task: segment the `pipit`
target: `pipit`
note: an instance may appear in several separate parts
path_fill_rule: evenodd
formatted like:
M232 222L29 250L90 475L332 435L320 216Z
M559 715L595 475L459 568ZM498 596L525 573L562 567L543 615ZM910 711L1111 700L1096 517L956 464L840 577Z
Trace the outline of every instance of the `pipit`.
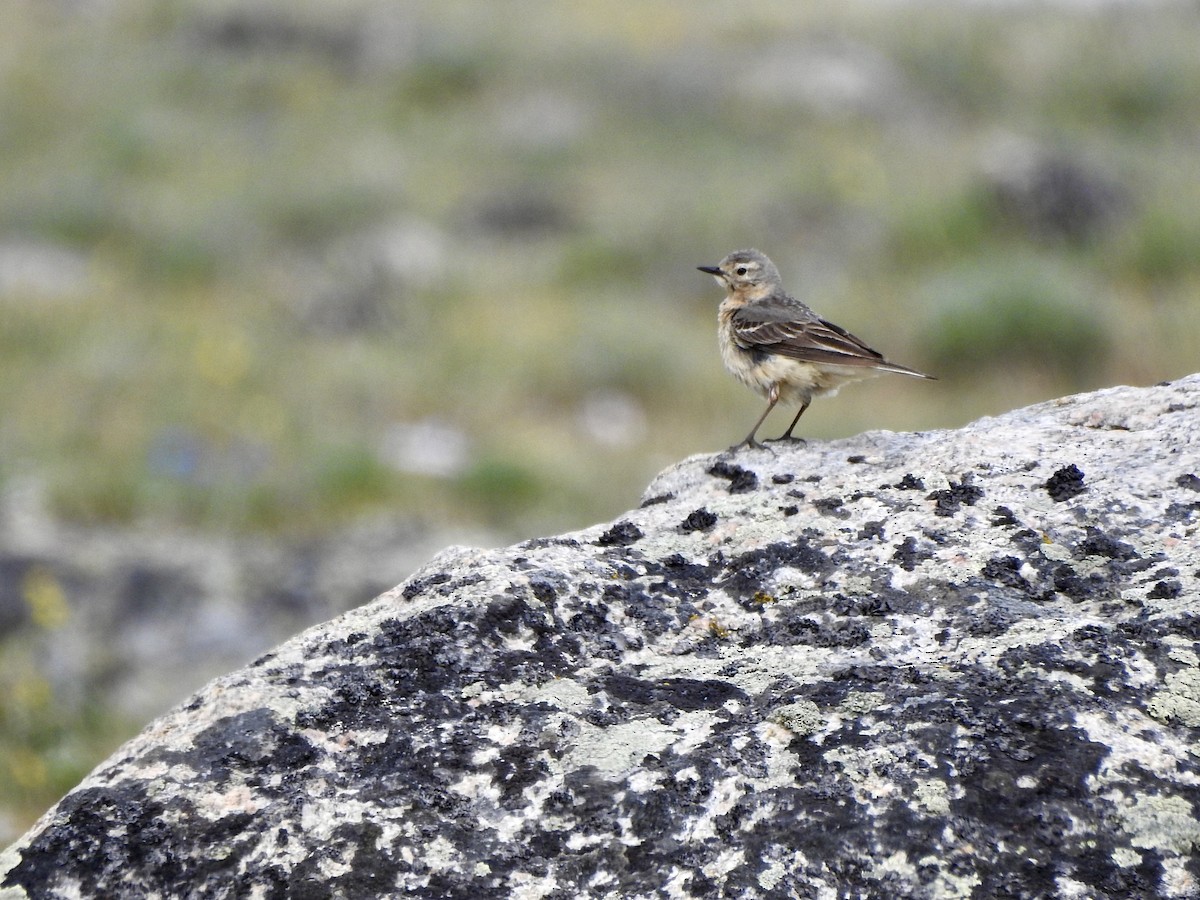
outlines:
M889 372L929 379L934 377L890 361L848 331L819 317L804 303L785 292L776 266L760 251L749 249L732 252L715 266L699 266L699 270L712 275L727 293L720 305L718 315L720 348L725 367L738 379L767 398L769 404L744 440L729 449L734 452L742 447L764 448L756 439L758 429L778 402L799 404L799 411L785 432L775 441L796 440L791 433L814 398L834 394L844 384Z

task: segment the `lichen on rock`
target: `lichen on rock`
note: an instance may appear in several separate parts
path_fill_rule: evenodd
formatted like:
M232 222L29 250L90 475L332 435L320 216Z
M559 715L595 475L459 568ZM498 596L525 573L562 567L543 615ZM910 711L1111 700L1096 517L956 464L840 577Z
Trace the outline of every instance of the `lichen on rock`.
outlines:
M1198 896L1200 669L1200 375L1152 388L1115 388L1031 407L952 431L915 434L868 433L844 440L685 460L654 479L640 508L581 532L490 551L455 548L376 601L299 635L244 669L219 679L118 751L0 858L0 896L616 897L876 896L880 897Z

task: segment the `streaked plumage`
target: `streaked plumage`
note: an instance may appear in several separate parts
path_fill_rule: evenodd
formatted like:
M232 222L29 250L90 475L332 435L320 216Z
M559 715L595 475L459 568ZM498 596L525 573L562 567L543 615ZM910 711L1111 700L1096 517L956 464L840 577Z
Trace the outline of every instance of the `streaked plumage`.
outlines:
M712 276L728 291L718 310L719 336L723 362L734 376L769 399L767 408L744 441L732 448L763 446L754 438L764 419L779 401L798 404L801 408L787 430L778 440L792 439L792 431L813 398L835 393L842 385L887 371L928 379L933 377L890 361L848 331L818 316L805 304L785 292L776 266L759 251L751 249L731 252L718 265L697 267Z

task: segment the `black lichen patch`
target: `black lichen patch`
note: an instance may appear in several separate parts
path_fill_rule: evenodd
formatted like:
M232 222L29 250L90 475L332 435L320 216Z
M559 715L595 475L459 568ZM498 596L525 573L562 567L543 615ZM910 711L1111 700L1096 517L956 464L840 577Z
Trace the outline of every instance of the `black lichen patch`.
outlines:
M1139 559L1140 555L1132 545L1118 540L1107 535L1094 526L1087 526L1087 535L1076 547L1076 556L1097 556L1124 562Z
M319 893L328 898L343 897L382 897L393 893L397 875L405 869L404 863L391 853L383 836L383 828L374 822L364 821L338 825L331 833L327 846L307 858L293 873L287 892L277 895L292 898L315 898ZM342 873L324 885L323 867L338 860L337 849L349 850L349 864Z
M252 771L261 791L277 774L285 781L319 758L320 754L308 740L276 720L268 709L257 709L219 719L194 738L191 747L185 751L160 750L147 758L170 765L184 765L196 774L197 778L215 787L225 784L234 772Z
M641 508L662 504L674 499L675 495L672 491L667 493L659 494L644 500L640 505Z
M884 487L892 487L902 490L915 490L913 491L925 490L925 484L921 479L911 473L906 473L899 482L893 485L884 485Z
M381 690L393 708L413 704L429 711L453 709L466 685L476 681L491 686L518 680L536 685L569 672L583 649L581 636L564 627L557 617L557 611L524 595L504 594L485 602L436 608L416 617L381 621L376 636L361 652L371 658L370 670L352 666L345 674L355 692ZM356 721L370 715L356 695L331 711ZM322 677L322 683L337 682L336 670ZM489 662L482 670L477 661L484 654Z
M792 483L796 477L791 473L778 473L773 475L771 479L774 484L781 485Z
M872 520L865 523L856 536L860 540L877 540L881 541L885 539L885 522L878 520Z
M662 579L657 581L650 580L647 588L654 593L689 602L696 602L707 596L713 586L713 580L723 567L724 562L719 553L713 563L693 563L680 554L675 553L656 561L648 561L645 565L646 574L650 579L657 578ZM684 610L685 614L690 615L690 611Z
M1183 588L1182 583L1177 579L1158 581L1154 586L1147 594L1147 599L1172 599L1178 597L1182 594Z
M1020 588L1028 593L1031 587L1029 583L1020 573L1022 561L1012 556L991 558L982 568L981 573L984 578L1012 587Z
M535 598L551 607L558 598L560 589L560 585L555 584L553 580L543 577L530 578L530 589ZM566 589L566 585L561 585L562 589Z
M747 702L748 698L742 690L729 682L711 679L674 678L655 680L645 680L622 674L611 674L590 690L603 689L613 698L625 703L648 706L664 704L680 711L710 710L720 708L731 700Z
M716 785L738 767L738 755L727 738L706 744L704 753L675 754L669 750L646 756L640 766L654 780L654 787L634 791L624 782L601 778L591 767L569 773L561 803L568 808L587 849L572 851L556 861L556 881L565 887L562 898L591 895L584 887L601 874L605 876L605 893L623 897L643 896L658 872L671 871L685 874L692 896L716 896L734 887L730 896L750 896L752 881L740 887L731 884L729 874L723 876L724 890L704 871L724 848L742 843L741 827L750 819L762 819L769 802L752 793L740 794L727 815L713 819L714 840L702 843L678 840L677 829L679 821L695 821L704 816ZM757 860L733 876L739 886L763 864ZM759 748L755 742L750 743L751 766ZM747 847L746 858L758 855Z
M1144 652L1156 655L1159 635L1170 631L1169 626L1161 622L1146 630L1138 626L1113 630L1094 625L1082 626L1071 633L1067 638L1051 644L1034 644L1011 648L1000 658L1000 669L1015 676L1019 674L1038 681L1045 672L1064 672L1081 679L1086 685L1080 689L1045 686L1048 692L1061 694L1064 701L1069 699L1087 706L1105 703L1104 698L1116 695L1146 696L1151 689L1134 681L1128 662L1131 652L1131 639Z
M1046 647L1022 658L1022 662L1037 664L1063 670L1090 680L1089 690L1094 694L1136 690L1130 680L1130 671L1126 661L1131 654L1128 638L1140 639L1150 635L1135 628L1131 631L1113 630L1097 625L1084 625L1072 632L1067 641L1060 647ZM1152 651L1158 642L1151 636L1144 646ZM1005 660L1010 664L1018 657L1010 656Z
M907 571L913 571L922 561L930 559L935 555L933 551L918 548L916 537L908 536L901 542L895 545L895 550L891 558Z
M600 546L630 546L645 536L643 532L634 524L626 520L620 520L599 536L595 543Z
M1043 485L1052 500L1056 502L1063 502L1076 496L1087 490L1084 481L1084 472L1075 465L1071 464L1057 470Z
M1010 542L1028 556L1034 556L1039 554L1043 546L1043 536L1031 529L1024 528L1012 533L1009 537Z
M1179 476L1174 483L1178 486L1193 491L1200 492L1200 477L1192 473L1188 473Z
M521 804L524 791L542 781L549 773L549 766L542 756L542 751L532 739L513 743L501 749L491 764L494 780L501 793L501 805L511 809L518 808Z
M870 640L871 634L866 624L849 618L831 618L826 620L815 618L793 609L784 609L776 620L763 626L763 637L768 644L788 646L804 645L828 648L837 647L850 649L861 646Z
M729 561L725 567L726 575L717 581L717 585L727 591L744 606L757 593L763 590L774 574L781 568L794 568L808 573L823 574L831 570L834 565L828 555L810 543L807 537L802 536L793 542L771 544L766 547L740 554Z
M1008 527L1020 524L1012 510L1006 506L997 506L993 511L993 517L990 521L989 524L995 527Z
M677 601L665 591L643 590L637 582L606 585L603 596L606 603L623 611L625 615L638 623L637 631L648 638L654 638L666 632L678 630L682 623ZM639 638L625 638L626 642Z
M1188 612L1174 618L1163 620L1159 620L1154 623L1161 630L1154 632L1145 631L1148 625L1139 625L1143 629L1130 634L1141 637L1151 633L1156 637L1162 635L1168 635L1183 636L1195 641L1200 641L1200 614Z
M841 593L834 594L830 599L827 606L829 611L843 616L882 617L895 613L899 607L893 602L893 597L901 592L893 591L886 594L878 594L847 596Z
M154 872L155 883L176 886L181 895L210 876L232 877L236 862L258 840L250 825L254 816L236 813L210 822L183 803L169 812L191 823L186 830L168 825L166 808L148 797L143 784L96 787L70 794L59 807L59 827L42 835L22 853L22 860L5 880L5 886L29 886L31 896L47 896L46 886L78 882L79 888L70 893L96 897L109 893L101 884L127 884L127 872ZM193 846L226 846L229 859L199 858L190 855Z
M21 854L21 859L4 880L3 887L24 886L31 896L112 896L111 888L116 885L131 886L130 873L150 878L157 888L144 893L159 895L166 886L179 896L192 893L205 884L231 883L240 860L249 854L259 839L251 813L237 812L214 819L199 813L189 801L175 799L170 806L152 799L144 783L129 781L116 785L82 789L67 796L55 810L55 826L41 833ZM218 847L225 851L221 856L198 853L197 848ZM170 823L188 821L186 830Z
M1014 532L1009 540L1022 554L992 557L982 568L981 575L992 584L1017 589L1034 602L1050 601L1057 594L1078 602L1109 602L1119 599L1123 588L1130 587L1130 575L1155 567L1165 559L1161 553L1145 558L1131 545L1104 533L1094 526L1089 526L1085 537L1078 541L1072 549L1075 559L1088 559L1086 576L1073 565L1042 553L1046 543L1043 536L1029 529ZM1163 580L1169 576L1155 574L1154 579Z
M1051 568L1049 573L1054 590L1076 602L1091 601L1106 601L1114 599L1119 595L1119 589L1114 583L1099 572L1091 572L1086 577L1081 575L1071 566L1065 563L1061 563Z
M600 601L584 601L578 604L576 611L567 618L566 625L573 633L588 635L588 642L591 655L596 659L619 660L627 642L618 625L613 621L608 603Z
M847 510L843 508L844 500L840 497L829 497L825 498L819 498L812 501L813 505L821 515L828 516L840 519L846 519L850 517L851 513Z
M708 469L708 474L718 477L725 478L730 481L728 491L732 494L738 494L752 492L758 488L758 479L755 473L740 466L723 461L719 461Z
M1172 502L1163 513L1164 522L1171 524L1190 522L1200 514L1200 502L1183 503Z
M1010 606L999 603L986 603L977 611L966 624L965 628L968 634L974 637L996 637L1005 633L1021 618Z
M686 533L697 531L709 531L718 521L718 516L704 507L700 507L689 514L679 525L680 530Z
M1087 786L1104 761L1109 748L1091 741L1083 730L1072 726L1070 716L1080 699L1048 682L993 678L987 710L982 716L960 709L960 725L980 739L958 742L945 760L960 773L964 794L951 801L952 812L979 824L993 839L977 858L962 861L983 879L978 888L982 896L1056 896L1058 880L1065 874L1095 889L1128 876L1111 858L1111 838L1090 828L1078 834L1073 823L1095 821L1104 803L1091 796ZM1014 842L1010 851L999 850L1008 843L1008 835Z
M522 542L518 545L521 549L529 552L550 547L560 546L569 547L580 547L579 541L573 538L553 537L540 537L526 540Z
M413 599L432 587L443 584L451 580L452 576L446 572L440 572L412 580L401 590L402 597L407 600Z
M984 491L972 483L973 477L970 473L962 476L958 483L951 481L948 488L933 491L925 497L936 502L934 511L936 515L947 517L952 516L959 511L962 505L974 506L984 495Z

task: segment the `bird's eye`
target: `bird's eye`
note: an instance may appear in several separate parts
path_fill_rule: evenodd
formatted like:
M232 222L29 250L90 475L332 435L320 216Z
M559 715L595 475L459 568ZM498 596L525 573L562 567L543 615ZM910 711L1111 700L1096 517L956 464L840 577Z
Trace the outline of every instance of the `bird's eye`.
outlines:
M743 266L736 268L736 274L743 276L747 273L747 268Z

